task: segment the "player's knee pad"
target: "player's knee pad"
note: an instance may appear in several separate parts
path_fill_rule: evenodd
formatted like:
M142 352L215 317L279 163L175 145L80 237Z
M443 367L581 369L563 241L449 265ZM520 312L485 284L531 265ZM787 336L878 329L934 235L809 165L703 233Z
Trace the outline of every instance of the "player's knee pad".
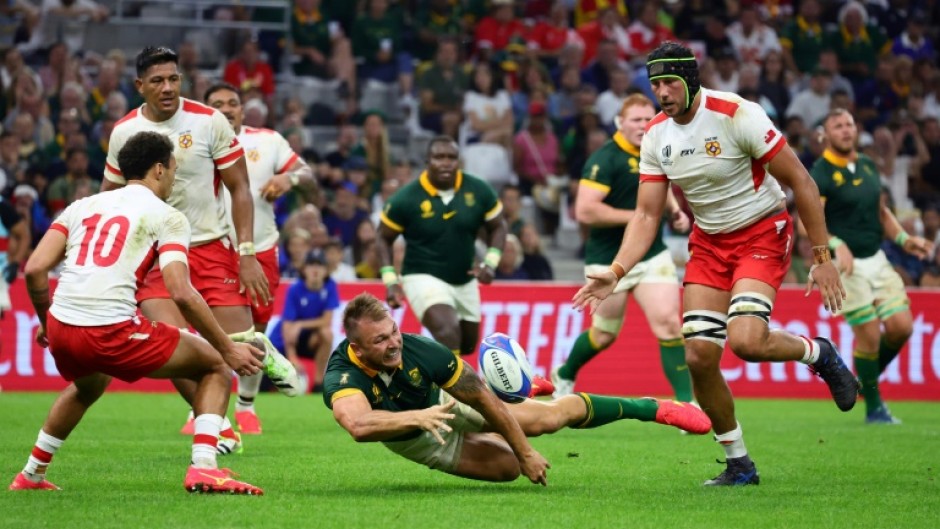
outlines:
M874 306L870 304L859 308L843 313L844 318L849 325L854 327L868 323L877 319L878 315Z
M728 323L738 317L749 316L756 317L762 320L766 323L769 323L771 311L773 306L772 300L766 296L755 292L744 292L736 295L732 298L728 313Z
M708 341L718 345L723 349L727 339L727 323L728 315L720 312L707 310L693 310L683 313L683 319L682 334L686 341L694 339L698 339Z
M611 334L615 337L618 336L623 324L623 317L617 318L607 318L594 315L592 322L592 328L604 332Z
M883 321L898 313L909 309L909 299L905 296L897 296L884 300L874 308L879 319Z

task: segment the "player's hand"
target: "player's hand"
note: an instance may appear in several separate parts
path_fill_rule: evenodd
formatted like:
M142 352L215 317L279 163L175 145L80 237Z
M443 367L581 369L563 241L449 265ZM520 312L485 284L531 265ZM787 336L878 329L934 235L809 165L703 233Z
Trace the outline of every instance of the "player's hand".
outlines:
M491 284L495 276L495 270L484 263L480 263L479 265L468 271L468 275L475 277L481 284Z
M670 225L675 232L684 233L688 231L691 226L691 222L688 216L680 209L671 214Z
M240 288L240 293L247 293L250 302L256 306L269 304L271 300L271 295L269 290L268 283L260 264L255 256L250 255L240 256L239 272Z
M240 376L247 376L255 374L259 372L263 365L264 352L248 343L233 343L233 347L226 351L222 352L222 356L225 362Z
M547 477L546 470L551 467L547 460L538 452L533 449L527 453L519 456L519 461L521 473L527 477L533 484L547 485Z
M38 345L44 348L49 347L49 342L44 327L41 323L37 328L35 339Z
M835 251L835 256L838 270L848 276L852 275L854 268L854 257L851 251L846 244L843 243L838 246Z
M452 400L445 404L439 404L423 410L418 410L417 417L417 427L432 434L438 442L442 445L446 443L440 432L451 432L452 428L445 422L455 418L455 415L449 411L456 405L456 400Z
M400 308L404 299L404 292L401 285L398 283L394 283L387 286L386 291L386 300L389 306L394 309Z
M910 236L904 243L903 247L904 251L921 259L926 259L932 254L934 247L933 243L922 237L916 236Z
M842 308L842 301L846 298L846 294L837 270L832 262L829 261L819 265L813 265L810 270L805 296L809 295L812 289L814 283L818 284L824 305L827 310L834 314Z
M292 189L288 173L281 173L273 176L261 189L261 197L268 201L273 202Z
M573 299L575 308L582 310L586 307L590 307L591 313L593 314L600 302L607 298L613 291L618 281L616 276L613 271L608 270L600 274L587 274L588 283L575 294Z

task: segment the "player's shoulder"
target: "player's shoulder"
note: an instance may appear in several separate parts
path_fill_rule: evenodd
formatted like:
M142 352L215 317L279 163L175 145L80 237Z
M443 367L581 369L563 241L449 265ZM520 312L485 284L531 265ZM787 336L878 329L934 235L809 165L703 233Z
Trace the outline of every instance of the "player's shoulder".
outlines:
M141 111L140 107L132 109L116 122L112 130L112 134L122 131L127 128L132 126L139 116Z
M702 107L710 117L729 118L734 118L743 107L749 102L735 93L703 89L703 103Z
M484 179L480 177L466 172L461 173L463 180L463 185L471 188L482 189L492 189L492 186Z
M244 125L242 127L242 134L246 135L269 136L279 136L279 133L271 129L260 127L252 127Z
M433 339L418 334L406 333L402 333L403 345L403 349L407 349L412 358L418 357L437 358L441 353L446 353L443 359L449 360L454 358L452 353L444 346Z
M648 134L652 133L658 126L666 122L669 118L664 112L660 111L655 115L653 119L648 122L645 128L645 133Z
M217 110L209 106L194 100L185 98L181 98L181 109L185 114L207 116L211 116L217 112Z

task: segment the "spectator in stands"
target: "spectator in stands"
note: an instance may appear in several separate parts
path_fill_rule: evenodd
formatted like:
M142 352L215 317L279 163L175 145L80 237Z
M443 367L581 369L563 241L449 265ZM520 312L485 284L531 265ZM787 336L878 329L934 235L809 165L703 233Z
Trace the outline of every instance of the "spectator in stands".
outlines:
M760 64L770 51L781 51L781 45L774 30L762 22L756 5L752 3L744 3L741 7L738 21L730 25L728 29L728 36L741 62L746 63Z
M499 195L500 201L503 206L503 215L506 221L508 228L508 233L521 237L522 228L525 224L525 220L521 216L522 210L521 193L520 188L512 184L507 184L501 188Z
M333 199L328 205L323 215L323 223L327 228L329 236L339 238L345 246L353 243L357 228L364 218L368 220L369 216L367 212L358 207L358 190L355 185L349 182L344 182L335 191Z
M920 123L922 137L930 160L920 168L919 178L915 179L914 190L915 203L921 205L925 202L935 202L940 201L940 121L935 117L930 116ZM2 146L2 136L0 136L0 146Z
M927 262L919 285L922 287L933 288L940 288L940 251L935 251L932 259Z
M39 145L38 136L36 124L31 113L23 112L16 115L13 120L12 129L13 133L19 137L19 151L21 160L25 161L28 167L40 167L43 163L43 152Z
M644 62L647 54L662 43L668 41L675 41L676 37L671 30L660 22L660 6L657 0L650 0L640 4L636 19L626 28L629 40L631 57Z
M799 116L806 125L814 128L819 124L829 111L830 105L831 72L818 67L813 73L808 88L798 93L792 100L786 111L786 117Z
M469 79L459 61L459 43L455 38L443 37L439 42L433 64L421 73L417 81L420 99L419 114L419 122L422 128L439 134L444 134L456 139L462 115L461 111L465 94L469 86Z
M0 4L0 47L9 48L29 41L34 27L38 24L40 11L27 0L9 0Z
M488 63L482 62L477 64L472 74L471 85L464 99L463 109L465 120L462 126L463 142L468 143L484 142L508 146L513 132L513 116L509 94L501 88L499 81L494 76L492 69Z
M580 70L577 66L569 65L563 69L557 89L550 94L548 100L548 114L553 123L556 133L563 135L572 126L577 115L577 108L576 97L581 84Z
M597 59L602 52L601 48L606 41L613 50L613 56L619 59L625 59L631 56L630 42L625 25L625 18L620 16L613 7L605 7L599 14L598 18L585 24L576 26L577 32L584 45L584 54L583 61L589 64ZM601 90L606 88L597 87Z
M895 92L891 86L894 76L895 57L889 53L878 58L877 67L874 73L860 82L853 81L853 86L855 90L857 111L859 121L864 123L866 129L869 130L874 127L886 123L891 114L899 108L900 103Z
M359 66L358 79L362 80L369 79L387 84L398 83L402 94L411 94L412 88L413 68L411 55L404 47L403 37L400 17L389 11L389 0L367 0L365 11L354 23L352 34L352 49L355 56L364 62Z
M563 49L567 45L583 46L583 42L580 36L570 26L568 20L568 12L563 0L554 0L551 4L549 16L536 22L527 39L528 46L532 52L550 71L557 65Z
M224 81L238 88L243 94L253 90L260 90L268 106L273 109L275 86L274 72L270 65L263 60L256 40L249 39L242 44L239 54L226 64L223 75Z
M31 115L33 128L30 132L34 134L34 139L38 147L45 145L54 138L54 128L47 116L48 109L41 85L38 79L30 69L22 69L16 74L11 88L12 96L8 101L8 109L4 124L4 128L10 128L17 121L18 117L24 114Z
M60 212L77 199L76 195L79 188L84 186L93 193L98 193L101 182L91 177L89 173L89 160L86 152L79 149L70 149L66 155L66 173L52 181L48 188L46 195L46 201L50 215L54 218Z
M364 158L368 165L368 179L369 185L375 188L384 180L389 171L391 163L391 157L388 133L384 114L376 111L368 111L364 117L362 129L362 136L360 142L351 152L351 156L358 156Z
M449 0L429 0L418 9L415 21L416 36L417 40L414 47L414 51L417 58L423 61L431 60L438 54L440 43L446 40L453 42L458 45L463 34L463 28L460 17L460 10L454 8Z
M517 130L522 127L531 102L537 101L547 103L548 96L553 90L553 85L549 73L541 62L526 57L516 62L518 68L516 72L517 78L516 89L511 91L510 99L514 118L514 129Z
M867 80L876 70L878 58L891 50L891 44L881 27L869 23L869 17L863 5L855 0L850 0L839 11L838 20L839 24L838 29L829 34L827 47L835 50L838 55L843 74L852 82L857 92L860 84Z
M296 228L291 231L284 244L285 251L281 252L280 263L280 273L282 278L299 278L306 257L313 248L311 241L311 233L305 229L301 228Z
M97 77L94 85L87 99L87 108L90 118L93 122L97 122L103 118L107 110L107 103L112 94L121 94L122 99L124 97L119 88L120 73L117 69L117 64L114 60L106 59L99 66ZM126 98L124 98L125 104L125 114L126 112Z
M344 182L351 184L358 190L357 197L356 207L365 211L369 211L371 206L371 199L381 186L381 182L377 181L373 183L368 180L368 165L365 159L359 156L352 156L343 165ZM373 185L375 189L373 193Z
M355 107L355 94L357 89L356 68L350 41L347 37L349 28L344 30L341 22L334 19L331 13L321 8L321 0L295 0L291 20L291 38L293 42L293 51L299 60L294 63L294 73L299 76L309 76L324 80L336 78L343 83L340 92L347 100L347 108L351 109ZM353 2L335 2L340 6L357 3Z
M79 120L83 131L88 129L92 126L93 121L87 107L88 96L86 91L80 83L73 81L66 81L60 89L57 97L50 99L49 104L49 117L52 122L56 122L61 112L67 112L74 113Z
M349 245L351 257L353 262L357 277L364 279L377 279L379 276L379 269L380 267L377 254L375 253L376 225L371 222L371 218L364 218L356 225L353 239Z
M549 281L553 279L553 272L552 267L548 259L543 255L541 247L541 239L537 231L533 225L529 224L524 224L521 229L520 240L524 257L521 267L526 273L529 280L544 280Z
M506 48L515 38L524 38L527 32L525 24L514 16L513 0L491 0L491 11L489 15L482 18L476 26L474 33L479 62L494 60L498 61L502 59Z
M519 179L519 185L521 192L525 195L531 195L534 185L545 185L549 176L553 176L559 160L559 142L552 129L547 117L546 106L543 102L531 102L528 111L527 126L515 136L513 143L513 168Z
M523 249L518 237L512 234L507 234L502 253L494 274L494 280L526 280L530 279L527 272L522 266L524 260Z
M357 280L356 271L351 265L344 261L344 249L341 241L337 239L330 239L323 248L323 256L328 272L329 277L338 283L349 282L353 282Z
M67 46L62 42L56 42L47 50L47 58L44 64L38 68L37 73L41 81L45 91L45 96L50 98L57 94L59 89L63 83L62 79L65 73L69 58L69 52Z
M65 150L66 139L70 136L81 131L82 125L77 108L71 108L60 113L57 120L56 133L52 141L45 145L43 149L43 156L46 163L59 159L65 159L66 148Z
M326 162L332 167L341 168L345 162L351 155L359 140L357 131L355 126L348 123L344 123L338 127L336 138L336 148L325 156Z
M906 30L894 39L892 46L892 53L897 56L907 56L914 60L921 59L925 59L932 60L936 59L936 51L931 38L926 34L927 24L930 18L925 11L918 9L912 11L908 20Z
M582 71L582 81L595 87L598 93L604 92L610 88L610 76L613 71L623 71L629 69L629 64L619 58L617 44L611 40L603 40L598 44L596 58Z
M599 94L596 103L597 112L601 119L602 126L612 130L614 127L614 118L618 113L624 99L629 95L631 86L632 78L631 74L629 70L615 70L610 73L610 85L609 89Z
M10 197L12 192L12 187L18 182L22 182L25 177L25 172L28 164L20 155L20 138L10 130L3 130L0 134L0 168L6 176L6 186L0 192L4 197Z
M381 185L380 192L375 194L372 198L372 203L370 221L375 225L379 224L381 214L388 199L396 192L400 189L403 184L399 178L393 176L383 181Z
M819 60L819 55L825 47L825 34L821 22L822 7L819 0L802 0L799 7L799 13L796 17L785 24L781 32L780 39L784 60L788 68L796 72L807 74L815 70Z
M777 52L770 52L766 57L761 69L758 90L761 96L766 97L774 107L776 116L780 119L785 113L791 99L789 87L790 85L782 54Z
M47 48L59 39L64 42L71 53L82 53L85 49L84 41L87 25L91 22L101 22L107 19L109 15L109 11L107 7L92 0L43 0L40 22L30 44L33 49Z
M42 235L47 231L51 222L46 212L39 199L39 192L32 186L28 184L20 184L15 187L12 197L16 211L25 219L29 228L31 245L37 244Z
M735 52L734 48L726 47L715 52L714 57L716 68L708 87L716 90L730 92L737 92L739 83L739 69L741 64Z
M0 85L8 89L13 86L15 79L21 71L26 71L35 77L36 83L41 86L41 81L36 73L26 66L23 56L20 50L16 48L9 48L3 51L2 59L3 65L0 71ZM10 104L8 99L8 105Z
M627 3L625 0L574 0L574 25L578 27L595 20L601 16L606 10L610 9L621 19L625 20L628 16Z
M588 147L588 138L592 133L600 132L606 142L607 132L601 125L600 119L593 107L583 108L575 124L562 140L562 153L568 169L568 175L570 179L577 180L580 176L583 165L589 156Z
M704 32L699 39L705 43L707 56L714 59L716 54L719 50L729 46L733 48L733 44L731 40L727 35L728 23L722 10L717 9L710 13L706 20Z
M789 283L805 285L808 278L809 270L813 263L812 244L807 237L796 233L794 247L790 267L784 278L784 283Z

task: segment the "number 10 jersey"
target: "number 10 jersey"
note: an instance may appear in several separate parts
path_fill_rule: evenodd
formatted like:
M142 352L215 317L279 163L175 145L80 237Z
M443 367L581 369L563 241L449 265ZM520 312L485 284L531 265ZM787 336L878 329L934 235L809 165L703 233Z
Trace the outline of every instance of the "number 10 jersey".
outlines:
M57 320L75 326L102 326L132 320L138 311L135 293L158 257L161 269L175 260L186 264L190 237L190 225L184 215L158 198L150 189L140 185L129 185L123 188L81 199L64 210L50 228L64 234L67 238L65 259L50 311Z

